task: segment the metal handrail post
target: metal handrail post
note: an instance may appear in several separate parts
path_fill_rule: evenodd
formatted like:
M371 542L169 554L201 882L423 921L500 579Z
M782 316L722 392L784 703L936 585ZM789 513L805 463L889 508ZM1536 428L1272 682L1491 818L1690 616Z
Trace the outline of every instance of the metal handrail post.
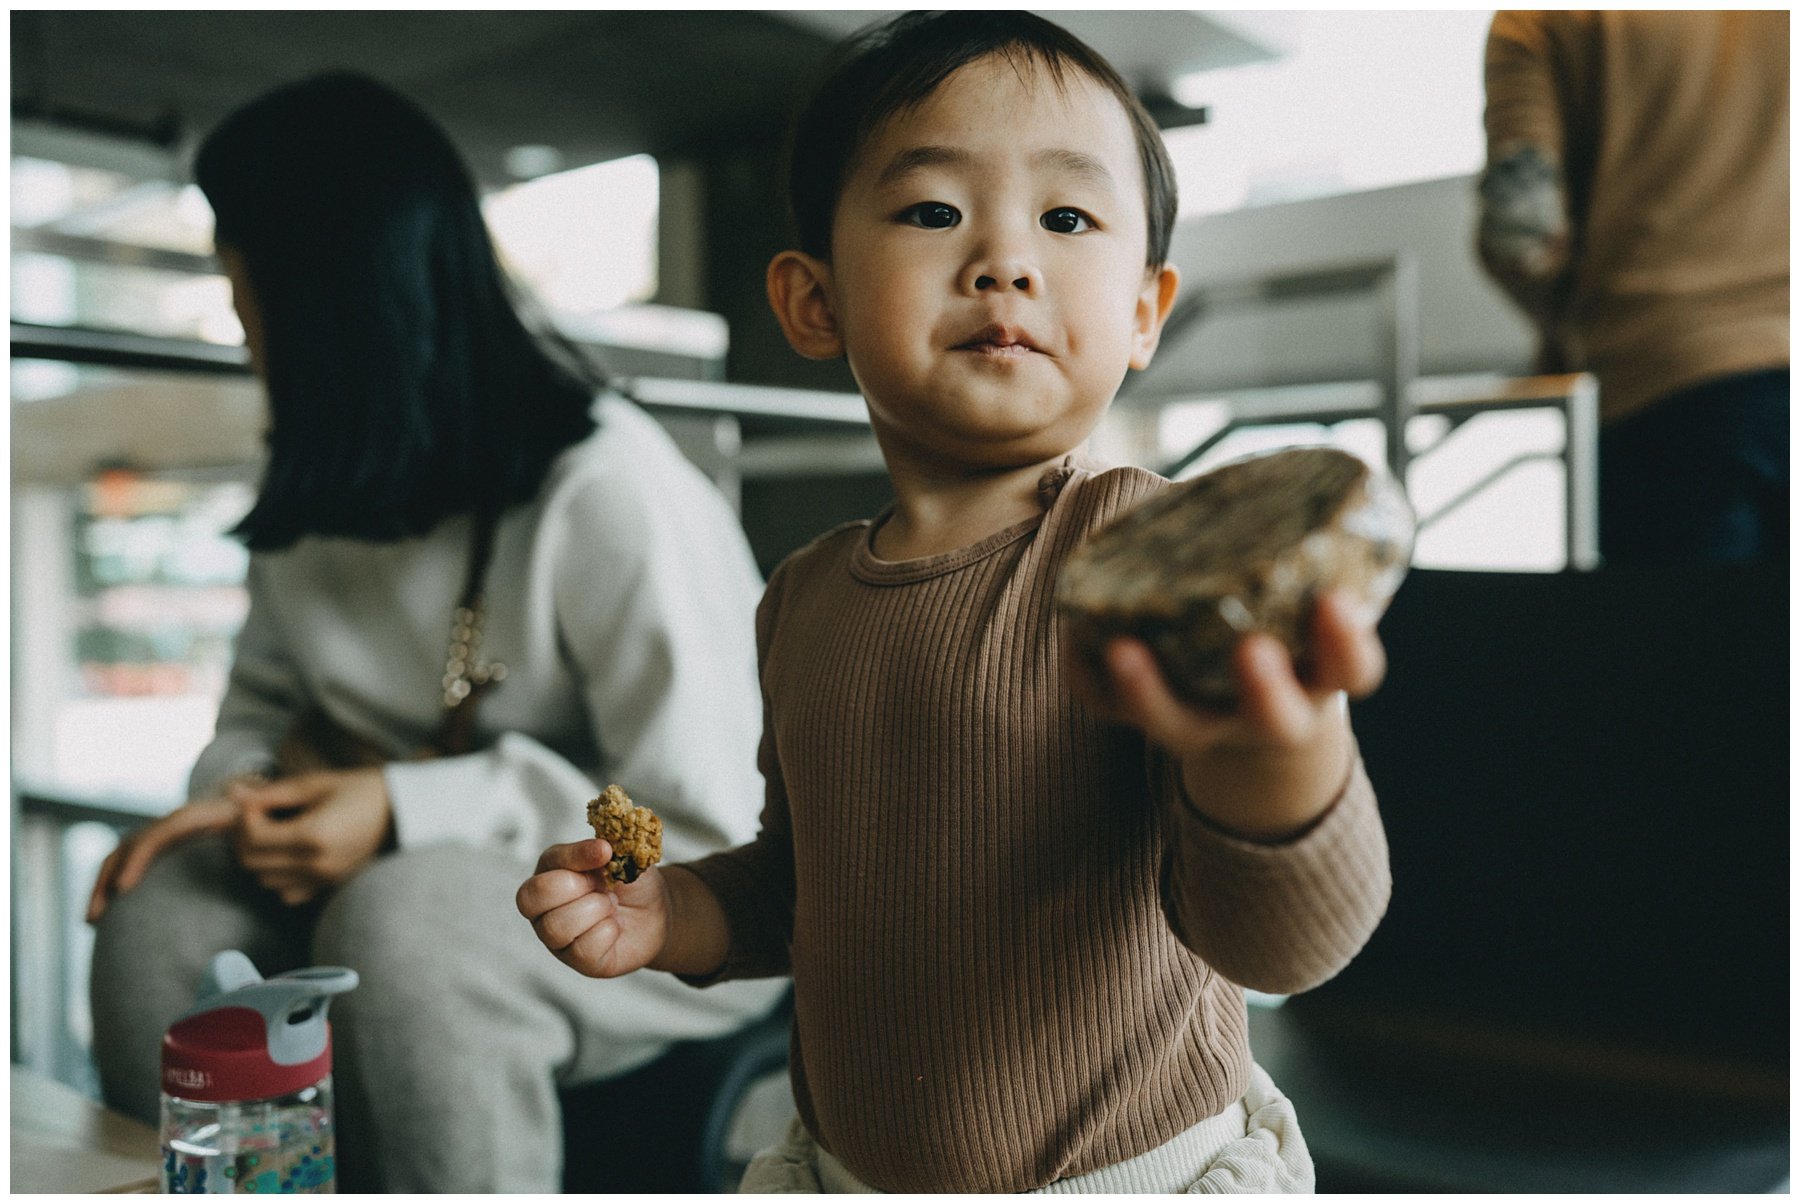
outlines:
M1599 567L1598 519L1598 382L1592 375L1584 373L1576 378L1564 403L1565 431L1565 510L1568 564L1571 569L1590 570Z
M1388 468L1395 480L1405 487L1410 456L1407 435L1414 409L1413 386L1419 374L1418 295L1416 263L1408 252L1396 252L1390 267L1377 284L1376 353L1383 393L1380 416L1385 428Z

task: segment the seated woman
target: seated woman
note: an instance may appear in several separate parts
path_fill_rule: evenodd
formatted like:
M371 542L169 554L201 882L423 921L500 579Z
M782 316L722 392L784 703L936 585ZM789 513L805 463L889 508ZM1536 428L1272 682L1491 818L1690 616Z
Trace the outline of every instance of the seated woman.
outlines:
M512 899L545 844L584 837L584 802L613 780L663 817L668 856L687 859L752 837L763 792L754 761L761 720L752 623L761 583L733 511L652 420L601 384L565 343L528 333L509 298L468 173L442 130L407 101L368 79L335 73L278 89L227 118L200 147L195 176L215 211L218 249L269 405L268 462L255 505L237 530L251 549L250 604L213 739L194 766L187 804L126 839L101 869L89 909L97 928L92 980L96 1054L107 1101L148 1121L157 1118L161 1032L192 1000L208 959L225 947L245 950L264 974L314 963L354 967L362 985L334 1004L340 1185L348 1190L555 1191L560 1176L559 1086L615 1075L653 1059L671 1042L726 1033L772 1006L784 984L764 981L702 992L663 974L597 986L543 955Z

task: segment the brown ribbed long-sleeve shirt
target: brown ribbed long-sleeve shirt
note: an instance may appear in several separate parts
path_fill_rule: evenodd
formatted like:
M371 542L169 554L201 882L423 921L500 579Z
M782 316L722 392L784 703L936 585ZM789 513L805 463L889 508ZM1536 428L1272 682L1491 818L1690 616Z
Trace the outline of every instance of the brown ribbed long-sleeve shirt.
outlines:
M1372 792L1359 765L1331 809L1299 838L1276 846L1239 840L1202 820L1182 795L1177 768L1132 730L1110 725L1069 695L1060 664L1053 591L1057 569L1087 534L1168 482L1144 470L1063 466L1044 477L1045 513L952 553L896 563L874 557L869 521L837 528L783 562L771 579L757 618L766 718L760 757L768 794L757 841L689 865L718 897L728 918L731 946L719 979L792 973L796 990L791 1072L799 1113L816 1140L862 1180L888 1191L1016 1192L1136 1156L1222 1109L1245 1090L1249 1063L1242 985L1274 992L1298 992L1331 977L1361 948L1385 908L1389 886L1386 847Z

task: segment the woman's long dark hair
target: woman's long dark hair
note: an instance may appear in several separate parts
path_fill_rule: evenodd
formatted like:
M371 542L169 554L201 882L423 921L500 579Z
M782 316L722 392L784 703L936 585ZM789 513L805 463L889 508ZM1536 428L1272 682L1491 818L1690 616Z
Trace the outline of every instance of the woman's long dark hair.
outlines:
M498 512L535 496L554 457L593 431L592 403L603 381L597 370L526 330L494 253L469 173L445 133L416 106L370 78L334 72L278 88L234 113L208 135L195 160L195 179L215 210L217 242L242 256L263 326L262 364L271 410L268 468L255 505L236 530L252 550L280 549L309 534L383 541L423 535L452 514Z

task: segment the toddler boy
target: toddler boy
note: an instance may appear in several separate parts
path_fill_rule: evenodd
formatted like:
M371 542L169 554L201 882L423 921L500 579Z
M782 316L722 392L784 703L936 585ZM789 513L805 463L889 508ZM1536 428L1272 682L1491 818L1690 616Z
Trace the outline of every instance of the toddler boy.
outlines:
M767 801L755 843L603 892L593 879L611 852L601 840L550 848L518 898L544 944L582 973L605 978L649 966L702 982L792 973L796 992L791 1074L800 1118L788 1141L752 1164L744 1190L1310 1190L1312 1171L1289 1104L1250 1060L1242 987L1295 993L1329 979L1360 949L1385 908L1389 884L1384 834L1349 731L1344 696L1373 690L1383 670L1375 635L1334 597L1320 604L1317 667L1303 683L1278 642L1252 634L1237 651L1243 703L1235 715L1199 714L1175 700L1143 645L1121 640L1109 651L1110 682L1075 684L1060 651L1052 595L1057 569L1089 533L1169 483L1141 468L1098 469L1077 454L1130 368L1147 366L1178 287L1166 257L1175 208L1173 175L1156 127L1104 59L1054 25L1019 11L902 16L859 42L799 120L791 185L801 243L769 266L769 298L791 344L807 357L846 356L866 399L897 498L880 517L835 528L786 560L772 576L758 614Z

